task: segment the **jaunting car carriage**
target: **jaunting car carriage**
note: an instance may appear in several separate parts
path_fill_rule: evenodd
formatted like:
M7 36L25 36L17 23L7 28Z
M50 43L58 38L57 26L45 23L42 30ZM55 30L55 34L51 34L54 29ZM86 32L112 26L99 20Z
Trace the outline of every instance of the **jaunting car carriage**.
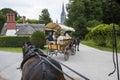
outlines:
M63 42L63 44L58 44L56 40L54 43L49 42L51 41L46 40L46 42L48 46L47 54L50 56L54 55L52 54L58 55L56 54L60 53L64 54L64 60L67 61L68 60L70 55L74 55L76 53L76 49L72 41L72 39L65 39L61 42ZM49 23L45 26L45 30L49 30L60 31L64 30L65 31L73 31L74 32L75 31L74 28L69 27L64 25L60 25L55 23Z

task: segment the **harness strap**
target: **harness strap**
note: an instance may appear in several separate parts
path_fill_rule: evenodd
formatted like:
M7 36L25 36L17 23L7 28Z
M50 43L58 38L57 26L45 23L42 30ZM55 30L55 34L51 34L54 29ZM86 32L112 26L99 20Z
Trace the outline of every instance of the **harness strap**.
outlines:
M41 60L40 64L41 64L43 69L42 70L42 75L41 80L46 80L46 76L45 78L46 72L46 65L44 64L46 64L45 60Z

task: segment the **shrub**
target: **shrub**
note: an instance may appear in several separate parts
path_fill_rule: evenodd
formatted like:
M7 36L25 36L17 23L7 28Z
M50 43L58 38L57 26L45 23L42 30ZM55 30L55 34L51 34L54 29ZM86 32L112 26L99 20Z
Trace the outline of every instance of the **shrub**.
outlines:
M113 26L113 24L107 25L109 24L101 24L91 29L89 33L86 37L88 40L88 38L91 39L89 38L93 39L93 40L97 45L102 46L106 46L106 44L111 44L112 40ZM118 25L114 25L116 30L116 33L120 32L119 31L119 29ZM115 34L117 35L119 34Z
M45 34L42 32L38 30L36 31L32 34L30 41L35 45L35 46L39 48L43 48L45 43Z

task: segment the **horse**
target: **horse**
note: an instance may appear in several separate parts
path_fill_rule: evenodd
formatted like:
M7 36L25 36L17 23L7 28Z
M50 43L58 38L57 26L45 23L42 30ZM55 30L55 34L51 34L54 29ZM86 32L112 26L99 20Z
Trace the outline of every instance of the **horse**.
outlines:
M32 42L27 42L23 45L22 49L23 53L23 60L21 64L21 68L22 72L21 80L66 80L64 77L63 73L62 73L53 67L49 62L50 62L56 66L56 67L62 71L62 68L60 64L56 61L48 57L46 57L48 56L44 54L41 50L37 48L32 44L30 43Z
M80 41L78 38L73 38L71 42L71 45L76 47L74 48L78 50L76 51L79 51L79 47Z

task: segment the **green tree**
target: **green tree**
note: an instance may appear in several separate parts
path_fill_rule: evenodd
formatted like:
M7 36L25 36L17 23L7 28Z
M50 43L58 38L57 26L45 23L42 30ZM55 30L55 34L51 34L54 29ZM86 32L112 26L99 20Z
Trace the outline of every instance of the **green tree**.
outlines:
M38 24L40 22L38 20L34 19L27 19L26 23L27 22L33 24Z
M10 8L4 8L0 10L0 33L3 26L6 21L7 18L6 17L7 13L15 13L16 20L18 20L20 17L20 15L14 10Z
M102 4L101 0L86 0L84 1L85 9L85 14L87 21L94 20L101 21L102 19L103 14L102 9Z
M17 20L17 23L23 23L23 20L21 18Z
M20 19L21 18L19 14L17 13L18 12L10 8L4 8L0 10L1 13L2 11L2 13L5 17L7 13L15 13L16 20Z
M66 25L74 27L76 31L74 34L74 36L79 36L80 35L84 37L87 32L86 23L87 21L85 15L85 8L83 0L74 0L70 2L67 7L68 14L68 18L67 18L65 23Z
M28 19L27 18L26 23L34 24L38 24L40 22L38 20L34 19ZM22 20L21 18L17 20L17 23L23 23L23 18Z
M52 20L50 17L50 13L49 15L48 9L43 9L41 13L41 15L39 15L39 22L42 24L46 24L53 21Z
M101 0L86 0L84 1L85 9L85 14L87 21L87 27L94 27L102 23L103 12L102 9L102 4Z
M103 18L103 22L109 24L115 22L113 23L120 24L120 14L119 16L120 12L120 5L116 2L114 1L116 0L110 0L112 1L108 0L106 0L102 2L103 6L102 9L103 7L103 12L104 14L102 20Z
M88 32L86 27L91 27L92 25L92 27L97 25L101 23L102 23L102 19L103 13L102 8L102 4L101 0L70 0L70 1L67 7L68 14L68 18L66 20L65 24L70 25L68 26L73 26L76 30L75 36L76 34L76 36L81 35L84 37L87 32Z
M6 18L0 11L0 33L1 31L1 30L6 20Z

